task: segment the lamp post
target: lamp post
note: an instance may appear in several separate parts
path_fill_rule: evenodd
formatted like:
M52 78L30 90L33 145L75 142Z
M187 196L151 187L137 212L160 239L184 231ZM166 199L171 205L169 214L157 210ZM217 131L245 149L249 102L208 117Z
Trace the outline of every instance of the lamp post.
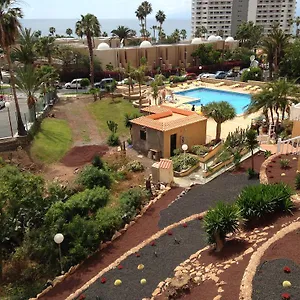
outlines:
M185 50L184 54L185 64L185 68L187 68L187 51Z
M187 144L183 144L182 147L183 152L184 150L184 165L183 167L185 170L186 166L186 152L188 149L188 145Z
M64 239L64 238L63 234L59 233L58 233L54 236L54 240L57 245L58 243L59 253L59 258L60 262L61 274L63 274L64 273L62 263L62 257L61 250L61 246L60 246Z
M5 106L7 109L8 113L8 117L10 128L12 138L13 136L13 132L11 119L10 112L9 106L10 108L10 102L5 102Z

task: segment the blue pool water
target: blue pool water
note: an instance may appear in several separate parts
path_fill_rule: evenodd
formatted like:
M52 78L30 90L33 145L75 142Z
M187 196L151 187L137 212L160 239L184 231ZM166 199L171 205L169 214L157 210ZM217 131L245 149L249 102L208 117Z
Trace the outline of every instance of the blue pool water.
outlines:
M195 89L174 93L175 94L188 97L195 99L188 103L196 106L205 105L210 102L214 101L218 102L222 101L226 101L230 103L236 110L236 114L242 114L245 106L249 104L251 99L251 95L242 93L222 91L214 89L204 88L199 88Z

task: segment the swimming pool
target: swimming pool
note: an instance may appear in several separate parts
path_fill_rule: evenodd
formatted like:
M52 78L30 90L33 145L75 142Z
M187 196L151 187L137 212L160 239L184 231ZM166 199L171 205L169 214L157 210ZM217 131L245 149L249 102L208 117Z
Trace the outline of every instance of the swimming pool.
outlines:
M244 111L244 107L249 104L251 99L251 95L247 94L226 91L222 91L214 89L204 88L196 88L198 89L193 89L185 91L177 92L175 94L187 97L193 98L195 100L187 103L197 106L204 105L210 102L214 101L218 102L222 101L226 101L230 103L236 110L236 114L242 114Z

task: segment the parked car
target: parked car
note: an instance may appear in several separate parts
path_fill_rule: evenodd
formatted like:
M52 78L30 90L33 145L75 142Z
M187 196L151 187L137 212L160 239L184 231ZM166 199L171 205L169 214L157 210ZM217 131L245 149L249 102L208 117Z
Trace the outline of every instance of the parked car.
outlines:
M62 89L62 85L59 81L55 81L54 86L58 89Z
M64 87L67 89L74 89L78 88L79 89L81 88L81 84L82 78L78 78L80 79L74 79L70 82L66 83Z
M101 91L105 91L107 86L111 84L115 81L113 78L105 78L101 80L101 81L94 84L94 87L100 89Z
M4 96L2 95L0 95L0 109L3 109L5 107L5 103Z
M122 85L126 84L124 85L128 85L129 84L129 80L130 79L127 78L123 79L124 80L118 82L118 84ZM131 79L133 85L134 84L137 82L135 80Z
M145 80L145 84L148 86L152 85L151 84L155 79L149 76L146 76Z
M202 73L204 74L200 74L200 78L215 78L215 74L209 73Z
M217 73L215 75L215 79L225 79L226 78L227 72L223 71L217 71Z
M184 75L182 76L188 80L196 79L197 78L197 74L193 73L187 73Z
M230 78L233 77L237 77L239 75L238 72L234 72L232 68L231 70L228 71L226 77Z
M241 69L239 72L240 76L241 75L246 71L249 71L251 69L247 68L243 68L245 69Z

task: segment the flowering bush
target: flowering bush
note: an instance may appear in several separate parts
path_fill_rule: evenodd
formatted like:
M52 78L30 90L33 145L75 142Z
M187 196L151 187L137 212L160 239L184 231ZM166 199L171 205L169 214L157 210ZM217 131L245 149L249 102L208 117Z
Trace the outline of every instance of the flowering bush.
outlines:
M188 227L187 223L185 223L182 225L184 228Z
M102 278L100 279L102 280L100 280L102 284L106 283L107 279L104 277Z
M119 270L123 269L123 267L124 266L120 265L118 267Z
M81 296L80 294L79 300L83 300L87 298L86 297L83 293Z
M168 231L167 235L168 234L170 236L173 234L172 231Z
M290 273L291 271L291 269L289 267L285 266L283 270L284 270L285 273Z
M140 257L140 253L136 253L136 255L135 253L136 257Z
M290 298L290 294L288 293L283 293L281 296L283 300L289 300Z

